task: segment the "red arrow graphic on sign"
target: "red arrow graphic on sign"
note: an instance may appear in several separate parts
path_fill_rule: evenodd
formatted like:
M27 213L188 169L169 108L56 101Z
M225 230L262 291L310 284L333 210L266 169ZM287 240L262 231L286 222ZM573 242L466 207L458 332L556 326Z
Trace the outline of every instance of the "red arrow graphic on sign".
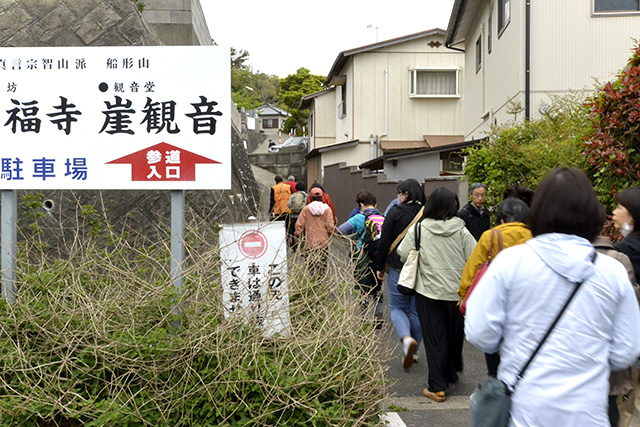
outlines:
M163 142L106 163L108 164L131 164L132 176L132 181L195 181L195 164L220 164L220 162L204 157L172 145Z

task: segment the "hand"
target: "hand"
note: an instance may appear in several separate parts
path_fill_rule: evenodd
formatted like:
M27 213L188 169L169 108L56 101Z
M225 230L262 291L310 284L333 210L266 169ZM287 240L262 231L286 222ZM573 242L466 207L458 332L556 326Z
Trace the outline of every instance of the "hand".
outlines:
M377 277L379 280L383 280L384 278L384 272L382 271L377 271L376 273Z

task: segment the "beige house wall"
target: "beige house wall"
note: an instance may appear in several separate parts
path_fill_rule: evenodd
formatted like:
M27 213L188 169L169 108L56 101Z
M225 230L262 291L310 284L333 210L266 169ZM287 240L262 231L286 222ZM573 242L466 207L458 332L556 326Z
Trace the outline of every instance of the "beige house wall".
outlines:
M439 35L432 36L405 42L372 51L354 55L349 72L353 77L352 93L347 92L353 100L353 108L360 113L353 116L353 139L368 141L371 135L378 136L391 141L422 141L425 135L461 135L463 130L463 104L465 96L464 70L464 54L448 49L443 46L431 47L429 43L438 42L444 44L444 37ZM459 90L461 95L459 98L410 98L410 70L418 67L439 67L456 68L460 70ZM388 88L385 82L388 78Z
M312 137L311 135L310 148L312 149L318 147L322 147L336 143L336 91L332 90L315 98L312 104L312 109L314 124L314 129Z
M552 95L559 95L576 92L586 95L594 90L596 81L605 82L615 78L616 73L625 66L633 46L632 38L638 38L640 31L640 14L597 15L593 13L593 0L565 0L557 1L534 2L531 6L531 118L540 117L539 109L542 103L549 103ZM466 55L465 139L482 139L492 122L501 124L514 119L514 115L507 113L509 101L519 102L524 109L525 103L525 2L521 0L511 0L511 21L499 39L497 28L497 2L482 2L464 44ZM476 74L475 59L476 41L482 33L484 62L480 71ZM487 52L487 40L490 3L493 3L492 53ZM524 119L524 111L517 116L518 121Z
M337 163L344 163L347 165L351 165L356 166L370 159L370 149L369 144L364 143L360 143L353 146L350 146L333 150L322 153L322 168L324 169L326 166Z

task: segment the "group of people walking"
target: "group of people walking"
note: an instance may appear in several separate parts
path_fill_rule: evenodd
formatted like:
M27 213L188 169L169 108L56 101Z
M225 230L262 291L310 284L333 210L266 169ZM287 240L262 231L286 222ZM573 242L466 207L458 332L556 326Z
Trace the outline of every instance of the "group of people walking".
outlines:
M353 216L336 230L357 239L355 265L366 291L378 295L386 272L388 288L390 317L403 349L403 367L410 370L421 346L425 349L429 375L422 395L436 402L445 402L449 387L459 381L463 366L462 353L464 338L485 353L488 375L499 378L512 393L511 422L513 426L588 425L628 426L635 406L640 410L638 371L630 367L640 356L640 312L636 285L640 282L640 225L640 188L628 188L618 194L612 221L624 238L615 244L601 234L607 216L587 177L576 168L562 168L551 171L534 191L517 185L508 188L497 210L493 229L489 212L484 205L488 189L482 182L470 185L470 201L461 209L457 195L444 187L436 189L426 199L422 185L410 178L397 184L397 200L385 215L378 211L374 194L359 192ZM398 290L398 280L405 261L417 242L420 251L414 295L405 295ZM327 195L322 188L310 192L311 200L327 208L305 207L311 216L326 225L322 232L329 236L335 231L335 214L323 198ZM294 236L311 229L302 210L295 222ZM380 225L374 252L369 229ZM532 357L533 351L547 333L543 347ZM518 375L526 363L529 367L524 376ZM551 321L560 313L559 321L551 327ZM307 233L307 246L312 242Z

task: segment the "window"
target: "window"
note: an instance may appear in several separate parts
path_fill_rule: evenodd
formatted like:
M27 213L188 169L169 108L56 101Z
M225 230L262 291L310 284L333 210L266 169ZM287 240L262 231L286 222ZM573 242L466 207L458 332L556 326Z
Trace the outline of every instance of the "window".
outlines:
M594 12L640 12L640 0L594 0Z
M493 13L489 13L488 23L487 40L487 47L488 53L491 53L492 49L492 24L493 18L492 20Z
M347 112L346 103L347 94L346 81L344 82L346 83L341 86L341 103L339 104L338 111L338 117L341 119L345 117L346 117Z
M440 163L441 175L453 175L464 174L464 169L463 167L465 159L463 153L460 151L446 151L440 153Z
M277 129L279 125L279 120L277 119L263 119L262 122L262 127L265 129Z
M502 33L509 23L510 21L510 8L511 0L498 0L498 37L500 37Z
M445 68L416 68L410 70L411 76L411 80L410 97L450 98L455 97L460 97L459 88L459 69Z
M476 72L477 74L480 70L482 66L482 36L480 35L476 43Z

